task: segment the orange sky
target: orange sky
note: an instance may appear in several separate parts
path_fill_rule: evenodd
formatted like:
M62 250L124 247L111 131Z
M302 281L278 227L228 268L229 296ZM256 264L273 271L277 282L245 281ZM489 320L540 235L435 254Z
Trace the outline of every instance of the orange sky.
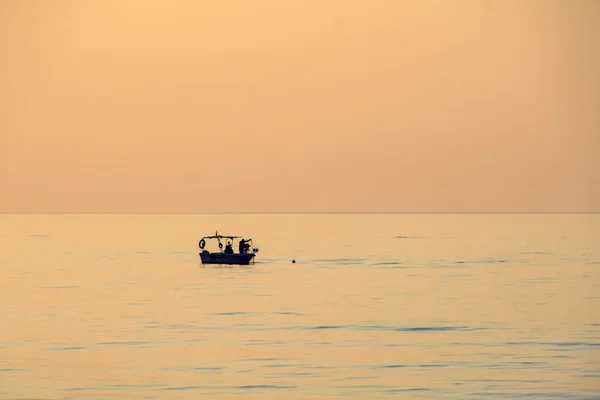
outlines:
M87 1L5 0L0 3L0 212L426 211L600 211L600 0L329 0L283 1L117 0Z

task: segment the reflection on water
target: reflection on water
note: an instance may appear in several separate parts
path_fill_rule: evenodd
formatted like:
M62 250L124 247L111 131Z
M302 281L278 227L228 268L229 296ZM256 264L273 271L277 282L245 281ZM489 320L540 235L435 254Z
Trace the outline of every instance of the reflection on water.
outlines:
M0 399L196 398L363 398L582 398L600 396L600 215L381 215L321 215L0 215ZM200 265L197 239L218 229L220 233L251 236L261 249L254 266Z

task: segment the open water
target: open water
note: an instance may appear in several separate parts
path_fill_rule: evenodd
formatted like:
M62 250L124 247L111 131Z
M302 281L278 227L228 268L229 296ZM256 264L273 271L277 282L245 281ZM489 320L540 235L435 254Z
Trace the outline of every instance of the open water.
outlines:
M197 215L0 215L0 399L379 399L600 398L600 214L203 214ZM260 249L254 266L203 266L199 261L197 240L216 231L250 237Z

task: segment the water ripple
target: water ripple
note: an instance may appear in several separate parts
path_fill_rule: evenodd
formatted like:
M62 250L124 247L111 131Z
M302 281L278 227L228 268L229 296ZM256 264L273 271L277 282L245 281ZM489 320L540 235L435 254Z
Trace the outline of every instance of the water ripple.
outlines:
M363 264L369 260L365 258L334 258L332 259L317 259L307 260L309 261L319 263L332 263L344 265L345 264Z
M431 368L448 367L451 365L449 364L386 364L384 365L379 365L373 366L370 368L377 369L384 369L405 368Z
M72 285L70 286L47 286L41 287L44 289L75 289L80 288L80 286Z
M109 345L128 346L138 346L147 345L151 344L151 342L145 341L111 341L109 342L99 342L96 344L101 345Z
M274 385L267 385L264 384L260 385L252 385L234 386L233 388L237 389L246 390L267 389L293 389L297 387L295 386Z
M377 330L386 331L409 332L427 332L460 331L471 331L485 328L477 328L465 326L430 326L408 327L399 327L375 325L320 325L318 326L314 326L302 327L301 329L315 330L330 329L340 329L363 330Z
M200 389L204 389L207 387L201 386L174 386L172 387L168 387L156 389L154 390L167 391L178 391L191 390Z
M50 348L47 350L52 351L69 351L78 350L82 350L86 349L86 347L80 346L72 346L70 347L62 347Z

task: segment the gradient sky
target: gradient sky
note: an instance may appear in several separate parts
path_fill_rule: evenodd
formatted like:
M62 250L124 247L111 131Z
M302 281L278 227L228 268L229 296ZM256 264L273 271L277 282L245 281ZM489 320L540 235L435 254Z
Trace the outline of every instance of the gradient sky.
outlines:
M0 212L56 212L457 211L600 211L600 0L315 0L297 1L263 0L244 1L156 0L1 0L0 5Z

